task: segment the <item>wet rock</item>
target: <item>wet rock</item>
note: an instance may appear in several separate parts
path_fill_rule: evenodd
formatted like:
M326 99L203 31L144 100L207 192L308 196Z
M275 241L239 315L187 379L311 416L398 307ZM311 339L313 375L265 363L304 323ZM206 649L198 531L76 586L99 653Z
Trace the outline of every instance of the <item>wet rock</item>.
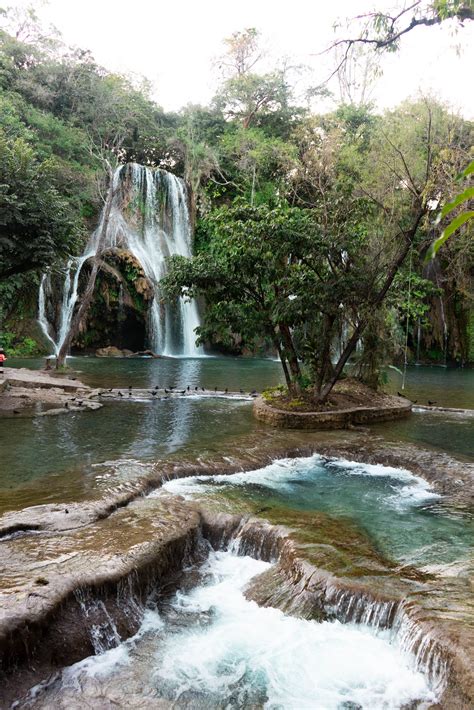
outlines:
M101 348L97 349L95 353L96 357L125 357L124 351L115 346L108 346Z
M89 387L78 380L58 375L52 375L44 372L25 369L5 368L6 386L0 394L0 414L14 416L20 414L32 416L40 416L61 414L80 409L76 402L83 401L82 411L97 409L99 404L89 400L93 392Z

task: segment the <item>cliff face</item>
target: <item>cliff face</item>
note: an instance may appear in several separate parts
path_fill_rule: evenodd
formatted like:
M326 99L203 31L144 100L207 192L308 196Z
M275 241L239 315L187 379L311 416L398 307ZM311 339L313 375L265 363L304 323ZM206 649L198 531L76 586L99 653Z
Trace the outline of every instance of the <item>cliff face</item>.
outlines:
M128 250L109 250L103 257L101 268L97 281L94 297L87 315L72 346L74 352L87 352L102 347L113 346L134 351L143 350L147 344L147 324L151 302L153 298L153 290L140 265L133 255Z

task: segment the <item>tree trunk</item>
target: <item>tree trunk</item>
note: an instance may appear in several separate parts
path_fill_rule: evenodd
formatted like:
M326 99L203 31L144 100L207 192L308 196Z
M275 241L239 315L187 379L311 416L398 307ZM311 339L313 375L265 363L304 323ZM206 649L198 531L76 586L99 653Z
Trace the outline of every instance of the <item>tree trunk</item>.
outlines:
M374 299L371 305L372 313L382 303L394 279L410 250L421 219L425 212L424 208L420 208L416 214L412 228L407 232L404 233L405 239L405 244L402 250L391 266L382 287ZM343 369L356 347L357 343L368 324L369 320L367 317L359 322L341 355L335 367L331 378L321 391L318 402L323 402L326 400L342 373Z
M277 350L280 360L284 374L287 387L290 392L292 391L292 382L285 356L280 344L278 340L274 340L274 344Z
M328 375L330 375L332 367L330 350L331 346L331 331L335 320L335 316L329 315L324 315L324 341L321 349L320 364L319 370L317 374L315 392L315 400L320 401L321 391Z
M286 358L290 367L292 388L292 393L297 394L301 394L301 371L296 351L293 342L293 340L290 329L286 324L280 323L279 325L279 329L286 353Z
M56 369L63 367L72 342L78 331L81 323L87 312L93 297L97 275L100 267L100 259L106 237L110 216L113 199L113 176L111 171L109 171L110 182L105 207L104 217L95 255L93 257L93 265L88 280L87 284L76 311L71 321L70 327L56 359Z

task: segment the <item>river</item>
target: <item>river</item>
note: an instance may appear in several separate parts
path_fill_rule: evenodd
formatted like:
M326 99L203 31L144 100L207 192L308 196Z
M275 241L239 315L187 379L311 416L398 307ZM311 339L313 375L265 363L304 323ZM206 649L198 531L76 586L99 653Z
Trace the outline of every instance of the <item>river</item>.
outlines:
M404 704L434 701L437 691L391 631L331 620L296 619L275 608L262 608L243 594L250 580L271 567L270 562L237 555L233 549L213 550L190 571L190 577L165 604L148 603L136 636L96 648L97 654L63 670L53 681L41 684L17 707L79 707L76 694L92 705L106 696L108 706L215 708L219 707L314 708L322 709L401 708ZM435 453L452 455L463 461L474 461L474 416L423 410L429 399L438 405L474 409L474 371L415 367L409 369L405 394L420 407L407 420L364 427L362 432L278 432L252 418L252 402L221 399L173 398L163 400L106 402L101 410L54 417L4 417L0 431L0 512L33 505L95 499L150 473L159 461L204 461L217 457L238 458L251 447L289 443L337 444L342 435L355 443L372 438L382 447L396 442L416 444ZM370 574L393 576L390 565L417 569L423 574L465 578L469 564L473 534L471 517L444 504L443 499L425 480L404 469L315 455L277 461L251 471L173 480L151 496L177 494L232 511L262 512L272 522L298 527L298 545L332 556L333 572L355 575L362 556ZM224 358L168 359L105 359L82 357L68 360L80 379L92 386L132 388L173 387L258 391L281 382L280 364L271 360ZM10 365L40 368L42 360L18 360ZM399 375L394 372L386 390L394 392L400 389ZM440 598L447 599L445 587L430 582ZM396 572L396 584L405 583L402 573ZM327 540L317 538L325 527Z

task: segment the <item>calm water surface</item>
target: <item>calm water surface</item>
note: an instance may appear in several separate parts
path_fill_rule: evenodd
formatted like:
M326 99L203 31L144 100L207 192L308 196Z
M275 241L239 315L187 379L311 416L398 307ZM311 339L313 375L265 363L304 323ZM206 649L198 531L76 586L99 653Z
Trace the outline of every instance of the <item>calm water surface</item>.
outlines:
M150 462L169 454L192 456L232 450L234 440L255 432L268 433L268 428L252 419L251 402L219 400L191 400L183 398L148 402L109 402L98 412L72 414L57 417L17 418L2 418L0 430L0 508L47 501L67 491L71 499L84 496L94 487L97 474L96 464L122 459ZM279 363L271 360L219 358L159 360L145 359L107 359L83 357L69 359L70 365L76 369L79 377L92 386L124 387L185 386L251 391L278 384L282 377ZM407 440L463 457L474 457L474 417L420 412L401 422L381 424L373 427L374 433L392 440ZM430 398L442 405L474 408L474 371L437 368L410 368L407 379L406 395L422 404ZM40 368L44 359L10 361L11 366ZM395 375L389 387L393 392L400 388L399 375ZM25 498L13 498L13 491L25 490Z

